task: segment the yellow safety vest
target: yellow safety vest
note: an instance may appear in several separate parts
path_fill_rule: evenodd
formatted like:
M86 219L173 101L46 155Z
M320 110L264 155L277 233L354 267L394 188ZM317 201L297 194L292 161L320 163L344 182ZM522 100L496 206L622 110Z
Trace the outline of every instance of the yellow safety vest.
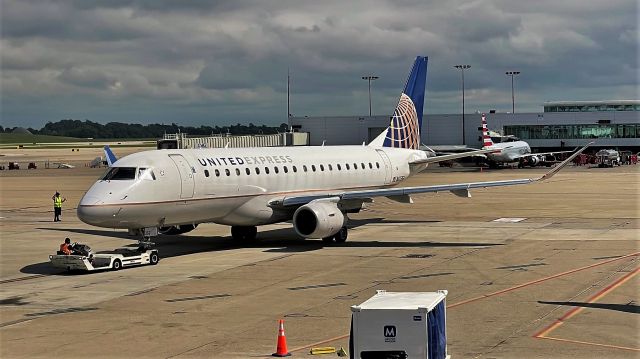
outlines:
M62 206L62 198L58 196L54 198L54 207L57 208L61 208Z

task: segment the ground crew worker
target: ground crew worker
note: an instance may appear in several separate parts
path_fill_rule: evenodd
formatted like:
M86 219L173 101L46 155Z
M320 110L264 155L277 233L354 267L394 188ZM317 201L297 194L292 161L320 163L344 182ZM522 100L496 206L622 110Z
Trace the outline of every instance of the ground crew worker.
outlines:
M52 199L54 203L54 222L61 221L60 219L62 207L62 203L66 201L66 198L61 197L59 192L56 192L52 198Z
M70 238L65 238L65 242L60 245L60 252L63 254L67 255L71 255L72 253L71 245L70 242Z

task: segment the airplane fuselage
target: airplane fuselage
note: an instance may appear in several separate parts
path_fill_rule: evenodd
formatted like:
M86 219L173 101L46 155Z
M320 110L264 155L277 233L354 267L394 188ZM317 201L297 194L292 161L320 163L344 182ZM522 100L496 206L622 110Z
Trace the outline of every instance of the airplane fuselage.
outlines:
M501 150L494 153L490 153L486 154L487 158L492 161L498 163L511 163L519 161L521 157L526 155L531 154L531 149L528 143L524 141L511 141L513 142L496 143L490 146L483 147L483 149L492 149Z
M427 157L423 151L393 148L377 148L366 146L315 146L307 147L239 148L217 149L157 150L140 152L118 159L117 164L89 189L78 206L78 217L86 223L101 227L130 229L210 222L235 226L254 226L290 220L293 212L274 209L268 205L270 201L292 195L327 193L339 190L362 190L394 186L410 176L411 172L424 169L426 165L410 168L409 162Z

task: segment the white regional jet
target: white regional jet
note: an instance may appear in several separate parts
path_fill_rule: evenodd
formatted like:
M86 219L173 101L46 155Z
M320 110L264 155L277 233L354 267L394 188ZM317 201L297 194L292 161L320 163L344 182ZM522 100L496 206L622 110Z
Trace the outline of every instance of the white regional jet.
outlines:
M431 157L419 149L427 66L427 57L417 57L388 128L367 146L327 146L154 150L132 154L120 159L108 158L113 167L85 193L77 209L78 217L84 222L96 226L150 232L184 233L192 230L200 223L211 222L230 226L233 239L251 240L257 236L257 226L292 220L296 233L306 238L320 238L328 242L343 242L347 239L346 214L357 212L375 197L385 197L404 203L411 203L411 194L448 191L460 196L469 197L469 189L526 184L550 178L582 150L540 178L411 187L397 187L403 180L427 167L431 163L488 152L484 150L435 157Z
M482 133L483 145L482 149L497 150L486 154L490 167L496 167L501 164L505 164L517 162L519 167L526 165L533 167L544 163L547 155L553 155L563 153L568 153L573 151L561 151L541 153L532 153L528 143L520 140L498 143L494 143L489 133L485 114L483 113L481 118L482 124Z

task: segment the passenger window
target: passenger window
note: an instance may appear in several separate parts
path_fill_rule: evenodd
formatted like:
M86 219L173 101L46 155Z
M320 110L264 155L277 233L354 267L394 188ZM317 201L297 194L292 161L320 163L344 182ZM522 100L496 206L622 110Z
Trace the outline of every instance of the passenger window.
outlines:
M205 177L209 177L209 172L206 168L204 171Z
M304 172L307 172L307 166L305 165L303 165L303 168Z
M266 174L269 174L269 168L267 167L264 168Z
M229 169L225 169L225 172L227 176L230 176L230 170Z
M358 168L357 163L354 163L353 166L353 167L356 171Z
M320 167L320 171L324 171L324 167L321 163Z
M372 169L373 167L371 162L369 162L369 168Z
M274 171L277 175L279 173L279 169L276 165L274 168Z
M361 163L361 169L365 169L365 164L363 163Z
M316 169L315 165L311 165L312 171L315 172L316 170Z
M344 166L346 166L346 170L349 170L350 168L349 164L348 163Z
M250 169L248 168L246 168L245 171L247 175L250 175Z
M379 162L376 162L376 168L378 168L379 170L380 166Z
M255 169L256 174L259 175L260 174L260 170L257 166Z
M283 166L284 173L288 173L288 169L287 166Z
M341 171L341 165L339 164L337 164L337 170L340 171Z
M328 167L329 171L332 171L333 169L331 164L328 164Z
M215 173L216 177L219 177L220 175L220 171L217 169L215 169Z
M297 167L295 166L292 167L294 173L297 173Z
M240 176L240 172L241 173L239 168L236 168L235 171L237 176Z

